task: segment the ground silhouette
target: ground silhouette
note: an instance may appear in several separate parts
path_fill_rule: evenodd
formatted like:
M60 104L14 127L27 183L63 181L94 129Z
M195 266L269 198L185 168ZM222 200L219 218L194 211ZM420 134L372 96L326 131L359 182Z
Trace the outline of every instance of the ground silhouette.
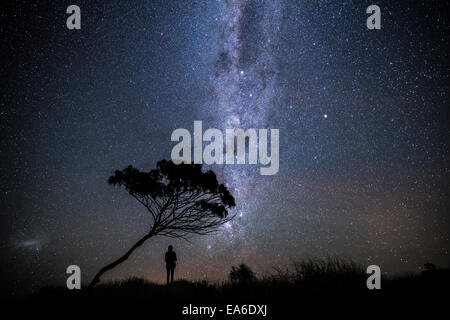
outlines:
M418 307L434 303L437 307L442 306L450 280L450 269L428 268L424 272L394 277L382 277L382 290L368 290L366 286L367 275L363 266L354 262L335 259L310 259L294 263L291 270L275 270L270 274L256 277L250 267L243 265L231 268L228 280L218 283L210 283L206 281L196 281L178 280L169 286L150 282L140 278L134 278L101 284L90 290L72 290L50 287L43 289L31 297L30 301L41 303L52 302L74 304L78 306L118 304L149 308L156 315L165 315L170 319L181 318L181 308L187 305L213 305L224 306L228 304L267 304L271 317L276 319L284 315L301 312L314 308L316 314L337 312L340 307L348 308L348 312L366 308L372 313L381 308L394 308L403 314L412 312ZM217 318L228 318L219 314Z

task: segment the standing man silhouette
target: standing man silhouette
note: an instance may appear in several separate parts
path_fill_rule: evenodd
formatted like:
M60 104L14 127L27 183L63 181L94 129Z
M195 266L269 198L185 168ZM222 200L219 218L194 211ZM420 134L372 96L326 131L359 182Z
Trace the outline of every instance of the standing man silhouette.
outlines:
M167 274L167 284L172 283L173 283L174 274L174 270L176 266L176 260L177 262L176 254L173 250L173 246L171 245L168 246L168 250L165 254L165 258ZM170 279L170 283L169 281Z

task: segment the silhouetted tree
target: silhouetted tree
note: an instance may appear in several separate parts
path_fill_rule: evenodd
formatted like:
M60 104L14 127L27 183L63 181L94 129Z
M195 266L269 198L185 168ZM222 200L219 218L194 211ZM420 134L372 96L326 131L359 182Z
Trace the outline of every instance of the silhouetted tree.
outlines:
M234 267L233 265L229 275L230 281L234 284L248 284L255 280L256 278L252 270L248 266L244 264L240 264L239 267Z
M193 234L204 235L218 230L221 225L231 220L234 217L229 215L227 209L235 206L235 199L224 185L218 183L215 173L211 171L203 172L201 165L193 164L183 164L175 165L172 161L162 160L157 163L157 168L148 172L142 172L131 166L121 171L116 170L114 175L109 178L108 183L112 185L123 186L128 192L133 197L147 209L149 216L148 232L127 251L122 257L102 268L95 276L88 287L93 287L100 281L100 277L107 271L115 267L127 259L135 249L142 245L146 240L153 236L160 235L177 238L185 238Z

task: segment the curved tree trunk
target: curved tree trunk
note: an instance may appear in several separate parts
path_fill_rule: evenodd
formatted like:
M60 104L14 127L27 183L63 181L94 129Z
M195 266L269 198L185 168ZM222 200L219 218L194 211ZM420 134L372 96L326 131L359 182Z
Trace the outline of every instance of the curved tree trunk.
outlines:
M150 232L134 244L123 256L111 263L102 268L95 276L89 285L89 289L95 286L96 284L100 282L100 277L107 271L112 269L129 258L133 251L142 245L146 240L150 238L153 234L154 233Z

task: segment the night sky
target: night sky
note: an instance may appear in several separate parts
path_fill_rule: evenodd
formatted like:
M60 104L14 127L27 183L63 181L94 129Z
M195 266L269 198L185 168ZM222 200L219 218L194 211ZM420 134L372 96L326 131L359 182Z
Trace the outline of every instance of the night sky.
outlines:
M2 62L1 66L0 145L0 243L2 292L18 294L35 291L48 284L65 286L67 265L80 265L83 283L90 281L97 270L120 256L148 230L148 212L123 190L107 184L108 176L130 164L144 171L154 168L158 160L170 158L172 130L183 127L193 132L193 120L203 120L203 128L276 128L280 130L280 169L277 175L261 176L258 165L215 165L211 167L236 197L235 219L215 235L193 237L190 242L160 237L150 239L126 262L103 277L107 280L139 276L158 283L165 280L164 251L172 243L179 260L174 276L192 280L224 281L232 265L247 263L259 276L302 258L332 256L353 259L365 265L376 264L387 274L418 272L426 261L449 267L449 84L449 30L445 1L272 1L121 1L116 3L87 1L19 2L1 6ZM381 6L381 30L366 29L366 8L373 3ZM81 30L66 29L66 8L73 3L81 7Z

